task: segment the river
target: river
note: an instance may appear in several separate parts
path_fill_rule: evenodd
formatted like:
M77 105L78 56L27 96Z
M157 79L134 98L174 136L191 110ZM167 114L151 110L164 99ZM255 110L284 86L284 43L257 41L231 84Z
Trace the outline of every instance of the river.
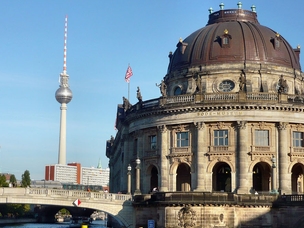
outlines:
M61 223L51 224L33 223L26 223L24 224L18 224L4 225L0 225L1 228L67 228L69 227L69 223ZM94 220L90 226L90 227L95 228L106 228L105 223L105 221L99 220L95 221Z

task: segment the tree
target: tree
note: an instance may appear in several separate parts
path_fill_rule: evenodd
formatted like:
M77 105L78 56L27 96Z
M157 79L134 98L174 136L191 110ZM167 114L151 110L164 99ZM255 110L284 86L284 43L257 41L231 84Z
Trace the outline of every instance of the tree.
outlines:
M10 182L14 188L15 187L17 186L17 182L16 178L14 174L13 173L10 177Z
M30 172L27 170L23 173L25 174L22 174L21 186L23 187L27 187L30 186L31 182L30 176Z
M3 173L1 176L0 174L0 187L8 187L9 186L7 182L6 181L6 177Z

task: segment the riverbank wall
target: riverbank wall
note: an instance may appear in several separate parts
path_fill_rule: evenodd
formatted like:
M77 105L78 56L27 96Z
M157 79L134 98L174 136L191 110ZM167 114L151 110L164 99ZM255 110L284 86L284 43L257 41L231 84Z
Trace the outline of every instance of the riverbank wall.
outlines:
M24 223L33 223L37 222L37 219L31 218L33 219L27 218L8 218L2 219L1 217L0 221L0 225L5 224L9 224Z

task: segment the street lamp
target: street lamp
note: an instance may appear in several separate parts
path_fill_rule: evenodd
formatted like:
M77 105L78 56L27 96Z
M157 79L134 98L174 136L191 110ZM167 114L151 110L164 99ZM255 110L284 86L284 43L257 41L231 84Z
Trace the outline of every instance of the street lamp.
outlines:
M136 188L134 194L139 195L137 194L141 194L140 187L140 164L141 162L139 158L137 158L135 162L136 162Z
M127 168L128 172L127 171L128 178L128 182L127 185L128 183L127 194L131 194L131 170L132 168L130 164L129 164Z
M273 155L271 159L272 163L272 175L271 186L272 190L271 188L272 193L276 193L275 194L277 193L276 186L276 159L274 155Z

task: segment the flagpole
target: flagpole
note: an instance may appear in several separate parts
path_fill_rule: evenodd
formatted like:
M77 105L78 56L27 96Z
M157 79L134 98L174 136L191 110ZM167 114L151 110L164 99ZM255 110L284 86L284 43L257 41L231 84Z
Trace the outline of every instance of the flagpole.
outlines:
M130 90L130 82L128 82L128 101L131 101L129 100Z

